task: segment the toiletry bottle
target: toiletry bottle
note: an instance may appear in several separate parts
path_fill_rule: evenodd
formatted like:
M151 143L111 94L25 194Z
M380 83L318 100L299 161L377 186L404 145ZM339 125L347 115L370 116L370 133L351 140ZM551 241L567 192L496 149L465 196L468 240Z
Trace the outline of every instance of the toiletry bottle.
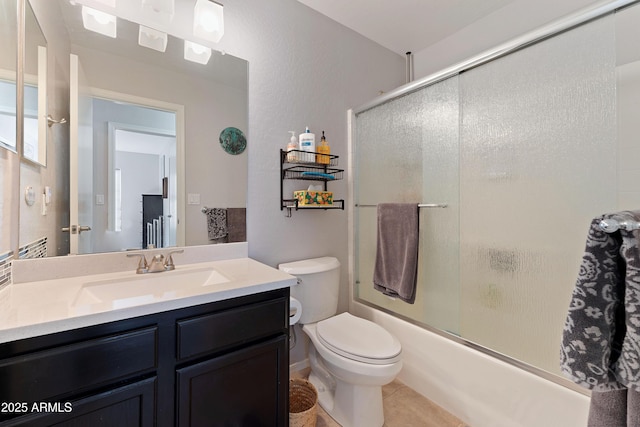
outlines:
M317 147L317 153L321 153L318 155L316 155L316 163L323 164L330 164L330 157L327 155L330 154L330 147L325 138L324 131L322 131L321 145Z
M303 156L300 160L307 162L315 162L315 154L306 154L309 153L315 153L315 135L311 132L307 126L305 133L300 134L299 138L299 142L300 150L307 152L305 153L299 153Z
M298 145L296 136L294 131L289 131L291 134L290 142L287 145L286 152L287 150L287 162L292 163L294 163L298 161L298 153L295 151L292 152L292 150L298 150Z

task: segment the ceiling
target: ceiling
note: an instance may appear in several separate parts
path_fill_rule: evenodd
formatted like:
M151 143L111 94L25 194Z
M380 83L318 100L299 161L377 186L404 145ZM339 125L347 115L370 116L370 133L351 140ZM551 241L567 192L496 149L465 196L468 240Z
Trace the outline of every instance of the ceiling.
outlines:
M512 2L516 0L347 0L298 0L304 4L385 47L403 56L409 51L416 53L441 40Z

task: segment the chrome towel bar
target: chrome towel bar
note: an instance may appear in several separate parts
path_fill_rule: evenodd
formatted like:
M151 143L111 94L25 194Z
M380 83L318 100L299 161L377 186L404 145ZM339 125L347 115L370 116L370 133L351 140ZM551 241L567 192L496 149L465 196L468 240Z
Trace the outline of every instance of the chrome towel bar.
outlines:
M449 204L417 204L418 208L447 208ZM377 207L377 205L373 204L355 204L355 207Z

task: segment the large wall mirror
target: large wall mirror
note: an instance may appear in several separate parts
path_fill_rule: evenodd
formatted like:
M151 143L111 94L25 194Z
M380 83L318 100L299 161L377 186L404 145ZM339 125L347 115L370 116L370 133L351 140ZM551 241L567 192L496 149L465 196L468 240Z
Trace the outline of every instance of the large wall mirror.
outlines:
M16 114L17 40L17 2L13 0L0 0L0 194L0 248L0 271L4 271L15 249L18 234L15 226L16 210L12 205L13 197L17 189L19 178L15 172L18 163L16 137L17 124ZM7 282L6 275L0 273L0 286Z
M185 60L185 41L117 17L114 37L89 30L87 20L101 21L78 2L63 0L29 0L37 26L26 26L27 40L38 35L31 33L41 28L47 43L46 53L49 67L47 109L55 113L44 130L47 138L46 146L52 151L46 155L47 167L38 172L30 171L20 187L32 186L36 197L32 206L21 202L20 244L25 245L48 236L48 255L106 252L145 248L246 241L245 226L247 187L247 150L230 154L219 141L220 134L227 128L235 128L246 134L248 127L248 62L213 50L200 55L199 62ZM210 240L208 211L226 210L228 220L234 218L234 231L222 239ZM58 213L54 207L56 202L63 202ZM62 188L55 177L64 176ZM52 215L58 216L54 222L47 217ZM25 113L25 127L30 119Z
M16 151L16 66L17 38L17 2L14 0L0 0L0 52L3 52L0 56L0 148Z

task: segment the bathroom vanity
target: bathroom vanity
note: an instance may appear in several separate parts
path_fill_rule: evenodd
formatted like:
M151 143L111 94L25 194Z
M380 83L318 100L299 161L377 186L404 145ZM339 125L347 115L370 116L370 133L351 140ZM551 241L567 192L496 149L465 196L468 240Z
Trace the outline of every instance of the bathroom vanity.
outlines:
M113 274L51 280L46 282L11 285L14 295L0 294L0 305L21 300L20 293L34 295L34 288L45 285L49 291L64 294L63 287L71 288L66 296L69 316L65 319L51 311L47 320L22 324L14 317L14 327L0 331L0 373L0 426L96 425L141 426L197 426L225 425L286 426L288 422L288 331L289 287L293 281L292 277L248 258L196 264L198 272L207 266L229 280L222 282L218 280L204 292L201 287L175 298L163 289L156 297L158 301L114 309L115 301L95 300L90 304L83 293L88 286L123 283L105 280ZM122 273L132 281L126 285L134 288L148 280ZM166 272L149 278L150 283L161 283ZM191 284L176 288L192 289ZM192 277L183 273L175 278ZM182 269L188 272L192 265Z

